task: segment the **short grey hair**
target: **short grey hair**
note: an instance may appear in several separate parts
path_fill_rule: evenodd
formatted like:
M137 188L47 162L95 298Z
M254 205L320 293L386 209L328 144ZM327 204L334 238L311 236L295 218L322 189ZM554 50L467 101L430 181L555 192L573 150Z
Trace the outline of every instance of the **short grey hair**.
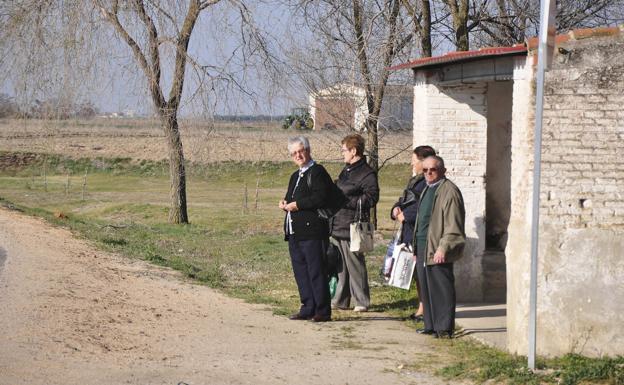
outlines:
M431 155L433 156L429 156L424 160L428 159L432 159L436 160L436 161L440 168L445 169L445 165L444 161L442 157L435 155Z
M298 136L290 138L289 137L288 144L288 149L289 153L292 152L292 147L296 145L297 144L302 144L303 146L306 150L310 150L310 144L308 139L304 136Z

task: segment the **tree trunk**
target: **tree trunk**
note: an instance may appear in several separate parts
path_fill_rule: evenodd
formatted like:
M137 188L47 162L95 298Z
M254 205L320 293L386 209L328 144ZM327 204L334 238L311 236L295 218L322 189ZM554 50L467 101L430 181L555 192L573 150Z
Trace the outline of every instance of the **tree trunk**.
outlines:
M453 28L455 36L456 51L467 51L469 48L468 23L469 5L469 0L445 0L446 3L450 10L453 23Z
M431 57L432 53L431 28L432 23L431 18L431 7L430 0L420 0L420 13L418 6L410 2L410 0L401 0L401 3L408 14L411 17L413 25L413 35L420 37L421 53L421 57Z
M431 57L432 55L431 27L431 9L429 0L422 0L421 4L422 6L422 26L421 41L422 57ZM416 22L416 20L413 21Z
M171 204L169 212L169 223L178 224L183 224L188 223L188 218L186 196L186 181L185 164L182 144L178 125L177 114L175 110L161 110L161 119L167 143L167 148L169 156L170 176L170 200Z
M469 35L468 26L469 4L469 0L460 0L459 10L458 17L454 21L456 33L456 43L458 51L465 51L469 50Z
M369 114L369 116L366 120L366 127L368 136L368 140L369 156L368 163L371 167L377 173L379 169L379 154L378 131L377 132L378 124L378 115L373 115ZM370 213L370 220L376 230L377 228L377 204L371 208Z
M378 133L377 126L378 122L377 120L377 116L370 116L366 120L366 127L368 138L368 148L369 150L368 163L374 171L378 171L379 165L379 154Z
M469 41L467 25L465 23L461 23L456 26L456 47L458 51L469 51Z

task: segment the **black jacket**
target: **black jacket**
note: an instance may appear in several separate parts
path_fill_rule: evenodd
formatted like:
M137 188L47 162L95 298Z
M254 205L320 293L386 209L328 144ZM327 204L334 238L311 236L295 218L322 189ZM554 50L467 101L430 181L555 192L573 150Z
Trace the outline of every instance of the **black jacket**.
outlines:
M283 198L289 203L293 201L297 202L298 211L291 212L292 226L294 234L288 234L287 228L286 217L284 223L285 238L287 241L290 235L296 240L326 239L328 236L328 224L326 220L319 218L317 209L325 206L332 182L331 178L323 166L315 164L303 173L295 190L295 186L299 177L299 169L291 175L286 196ZM310 174L310 185L308 185L308 174Z
M356 215L358 200L361 200L362 214L362 221L369 221L369 210L376 205L379 199L379 188L377 176L375 172L366 162L366 158L365 157L351 165L346 165L340 174L336 183L339 189L343 192L347 199L343 206L330 221L331 225L331 235L336 238L341 239L350 239L350 223L354 222Z
M391 210L390 215L393 220L397 219L391 214L395 207L400 207L403 212L405 219L402 225L401 238L398 243L404 243L411 246L419 204L420 196L426 186L426 182L423 175L418 175L410 179L406 187L402 196L393 206Z

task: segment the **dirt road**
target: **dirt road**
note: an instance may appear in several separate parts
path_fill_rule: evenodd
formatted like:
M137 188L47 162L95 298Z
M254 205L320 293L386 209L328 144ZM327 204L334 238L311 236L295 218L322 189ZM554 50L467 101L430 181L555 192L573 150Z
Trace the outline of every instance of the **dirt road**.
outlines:
M406 369L403 364L415 361L431 352L431 339L418 335L399 321L389 320L382 314L370 314L367 321L347 321L316 324L305 321L290 321L261 306L248 304L225 296L209 288L186 282L175 272L100 251L84 241L74 238L71 233L14 211L0 208L0 362L0 384L356 384L441 384L441 379Z

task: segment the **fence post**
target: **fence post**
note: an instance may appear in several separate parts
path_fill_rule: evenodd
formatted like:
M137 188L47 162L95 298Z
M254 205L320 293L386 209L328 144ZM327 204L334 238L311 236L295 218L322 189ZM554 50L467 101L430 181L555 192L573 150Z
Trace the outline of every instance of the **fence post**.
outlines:
M82 191L82 198L83 202L85 200L85 196L87 183L87 177L88 169L85 169L85 173L83 178Z
M44 160L43 169L44 188L45 193L46 192L48 191L47 178L47 156Z
M259 190L259 186L260 178L257 179L255 194L254 203L254 210L257 211L258 209L258 204Z
M65 194L67 195L69 194L70 186L70 175L68 171L67 176L65 188Z
M245 182L244 188L244 192L243 209L243 213L246 213L248 210L248 189L247 182Z

